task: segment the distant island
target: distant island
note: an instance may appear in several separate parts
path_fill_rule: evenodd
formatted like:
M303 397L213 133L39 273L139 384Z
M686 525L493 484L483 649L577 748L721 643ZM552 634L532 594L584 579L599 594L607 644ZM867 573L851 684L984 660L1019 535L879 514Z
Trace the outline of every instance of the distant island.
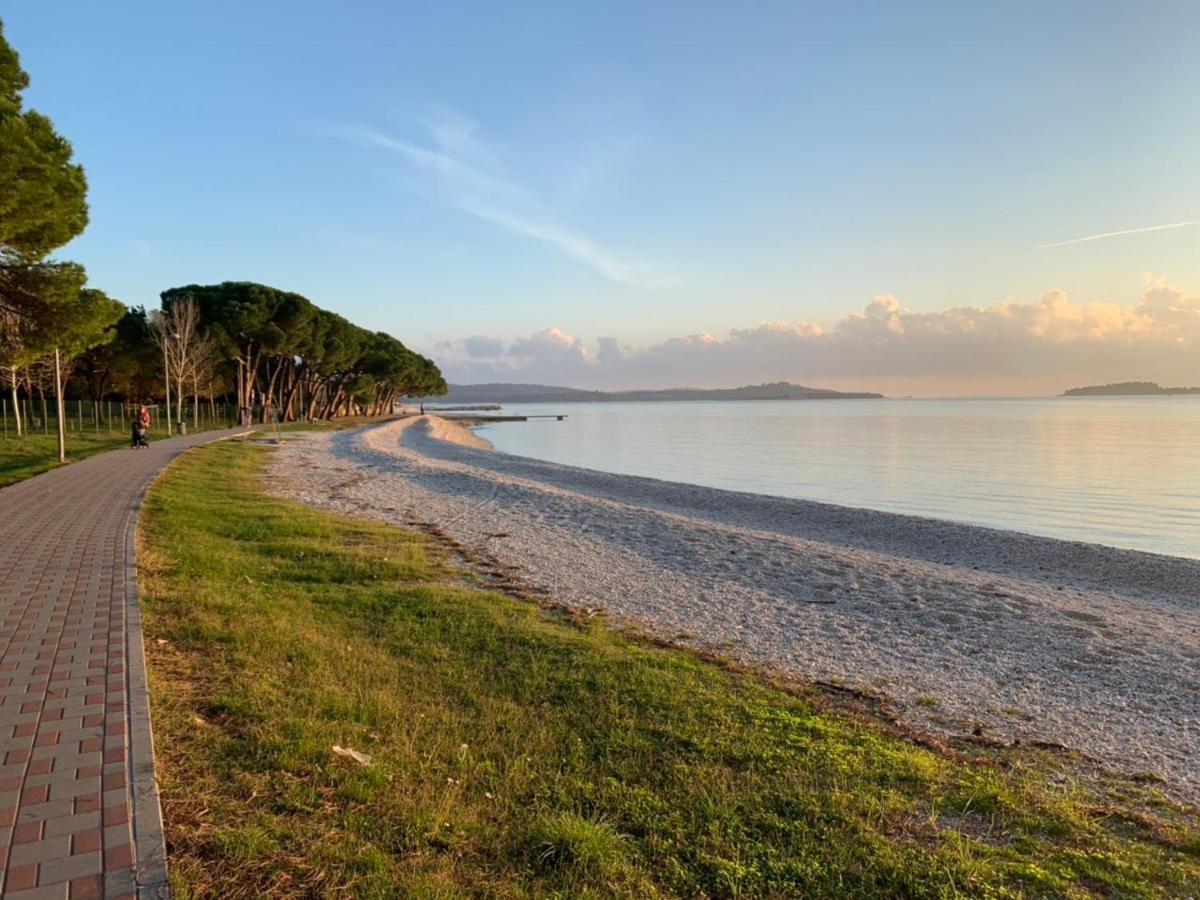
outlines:
M806 387L785 382L772 383L725 389L680 388L657 390L639 390L618 392L596 391L535 384L495 383L464 385L451 384L446 395L435 399L439 402L452 403L559 402L674 401L720 400L725 401L771 400L852 399L881 399L883 394L862 392L844 392Z
M1200 394L1200 387L1163 387L1153 382L1135 381L1102 385L1073 388L1064 392L1062 396L1134 396L1157 395L1193 395Z

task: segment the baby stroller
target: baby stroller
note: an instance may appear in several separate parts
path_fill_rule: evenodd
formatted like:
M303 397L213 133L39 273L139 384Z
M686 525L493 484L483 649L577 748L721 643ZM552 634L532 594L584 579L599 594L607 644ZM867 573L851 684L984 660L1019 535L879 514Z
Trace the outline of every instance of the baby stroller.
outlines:
M142 423L135 421L132 428L131 449L144 448L149 448L146 429Z

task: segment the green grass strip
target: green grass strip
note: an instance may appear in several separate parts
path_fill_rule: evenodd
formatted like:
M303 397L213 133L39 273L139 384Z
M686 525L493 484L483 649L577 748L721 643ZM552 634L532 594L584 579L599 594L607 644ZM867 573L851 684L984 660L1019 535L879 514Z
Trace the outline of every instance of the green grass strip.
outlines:
M0 438L0 488L60 466L57 457L57 435L36 433L17 437L10 434L7 438ZM68 462L80 460L99 453L129 446L130 436L105 433L98 434L67 434L65 443Z
M156 739L174 890L177 897L347 896L362 897L837 897L1186 896L1200 887L1200 839L1195 816L1156 798L1151 787L1114 786L1106 796L1054 771L1063 759L1011 752L948 757L683 651L658 648L472 585L427 538L401 529L336 516L266 496L262 485L269 447L232 443L193 450L174 464L152 492L143 516L140 557ZM331 751L335 744L371 755L367 766Z

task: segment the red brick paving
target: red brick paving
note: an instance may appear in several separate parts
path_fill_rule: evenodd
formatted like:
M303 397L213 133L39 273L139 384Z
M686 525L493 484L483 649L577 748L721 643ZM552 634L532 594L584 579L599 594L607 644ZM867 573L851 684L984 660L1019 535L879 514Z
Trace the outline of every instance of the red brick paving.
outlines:
M115 451L64 467L0 490L0 894L5 898L165 897L166 867L150 737L141 632L133 564L133 527L144 491L164 464L187 448L227 435L220 431L153 443L150 449Z

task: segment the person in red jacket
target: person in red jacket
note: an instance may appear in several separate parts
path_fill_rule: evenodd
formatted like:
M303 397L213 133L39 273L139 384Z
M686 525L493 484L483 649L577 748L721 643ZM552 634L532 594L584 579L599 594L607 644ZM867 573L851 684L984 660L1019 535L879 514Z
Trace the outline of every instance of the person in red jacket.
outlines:
M151 422L150 414L145 405L141 405L133 419L132 430L131 448L148 447L147 436Z

